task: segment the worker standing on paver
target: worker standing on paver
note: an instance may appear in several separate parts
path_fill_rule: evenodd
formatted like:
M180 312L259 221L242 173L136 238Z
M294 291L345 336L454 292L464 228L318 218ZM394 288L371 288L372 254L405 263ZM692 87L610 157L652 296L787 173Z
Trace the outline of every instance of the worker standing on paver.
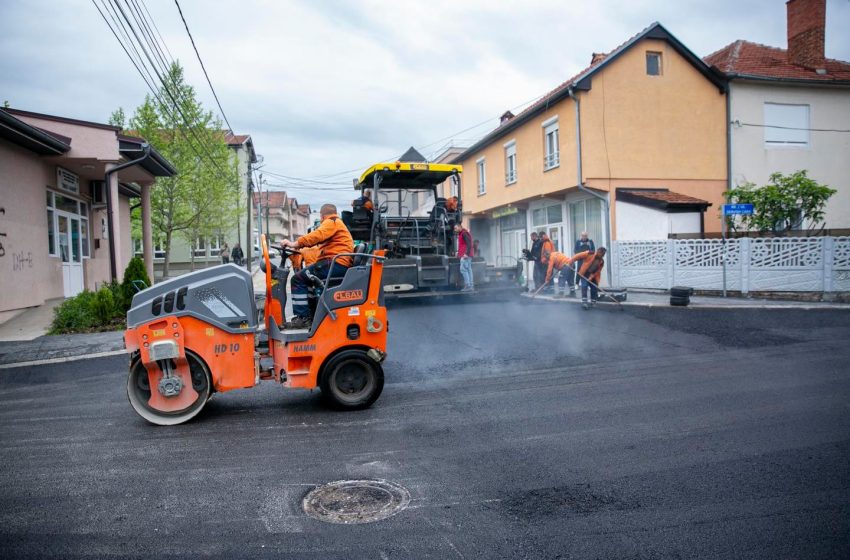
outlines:
M554 271L559 271L558 285L555 289L555 297L562 297L566 294L565 285L571 278L574 272L569 266L571 258L564 254L556 251L549 256L549 262L545 278L544 284L548 284L553 278ZM574 288L570 282L571 292L574 296Z
M601 277L601 273L604 266L604 258L607 252L603 246L596 250L590 250L579 253L575 255L567 263L571 265L581 260L582 264L578 272L580 278L583 308L587 309L596 304L598 297L598 287ZM588 287L590 290L590 300L588 300Z
M472 259L475 255L472 234L460 223L456 223L454 228L457 235L458 243L457 256L460 261L459 267L465 286L460 290L463 292L469 292L474 290L474 281L472 267Z

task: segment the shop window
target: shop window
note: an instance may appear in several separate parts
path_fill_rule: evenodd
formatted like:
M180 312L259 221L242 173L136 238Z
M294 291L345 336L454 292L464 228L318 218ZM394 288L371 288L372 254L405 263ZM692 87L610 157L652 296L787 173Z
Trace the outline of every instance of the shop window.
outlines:
M588 231L588 236L594 243L596 247L604 246L605 240L603 226L603 211L601 199L591 198L569 204L572 230L572 242L574 243L580 236L581 232Z

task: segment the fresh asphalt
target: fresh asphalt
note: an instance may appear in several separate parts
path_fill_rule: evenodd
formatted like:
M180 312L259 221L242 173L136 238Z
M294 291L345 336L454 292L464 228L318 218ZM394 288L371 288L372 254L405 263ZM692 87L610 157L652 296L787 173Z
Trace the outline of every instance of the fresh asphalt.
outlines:
M134 414L125 396L126 358L114 357L0 371L0 556L7 558L139 557L310 558L850 558L850 312L837 310L582 309L534 302L462 303L449 301L399 305L390 309L390 344L384 393L372 409L351 414L323 409L315 393L286 391L272 384L216 396L194 422L168 428L150 426ZM386 479L409 489L410 506L387 520L361 525L332 525L304 516L300 500L316 485L344 479Z

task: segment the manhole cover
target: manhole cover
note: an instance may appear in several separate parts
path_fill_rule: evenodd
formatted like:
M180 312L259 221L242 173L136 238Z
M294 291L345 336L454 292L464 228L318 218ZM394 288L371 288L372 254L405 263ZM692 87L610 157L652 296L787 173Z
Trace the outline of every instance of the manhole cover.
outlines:
M410 494L406 489L396 484L382 480L353 480L333 482L316 488L307 494L303 501L303 508L306 514L318 520L334 523L349 524L369 523L387 518L406 508L410 501Z

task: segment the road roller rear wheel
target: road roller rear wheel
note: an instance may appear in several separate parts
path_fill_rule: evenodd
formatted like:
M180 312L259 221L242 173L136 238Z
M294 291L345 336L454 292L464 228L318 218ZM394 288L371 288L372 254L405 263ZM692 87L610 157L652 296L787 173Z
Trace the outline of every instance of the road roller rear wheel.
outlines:
M151 390L148 373L137 354L131 360L127 389L129 401L136 412L146 420L157 425L174 425L184 423L198 414L203 408L210 396L212 386L210 373L203 361L194 353L187 349L186 356L189 364L192 383L192 387L198 394L198 398L190 405L184 409L172 412L165 412L152 408L148 403L151 396Z

